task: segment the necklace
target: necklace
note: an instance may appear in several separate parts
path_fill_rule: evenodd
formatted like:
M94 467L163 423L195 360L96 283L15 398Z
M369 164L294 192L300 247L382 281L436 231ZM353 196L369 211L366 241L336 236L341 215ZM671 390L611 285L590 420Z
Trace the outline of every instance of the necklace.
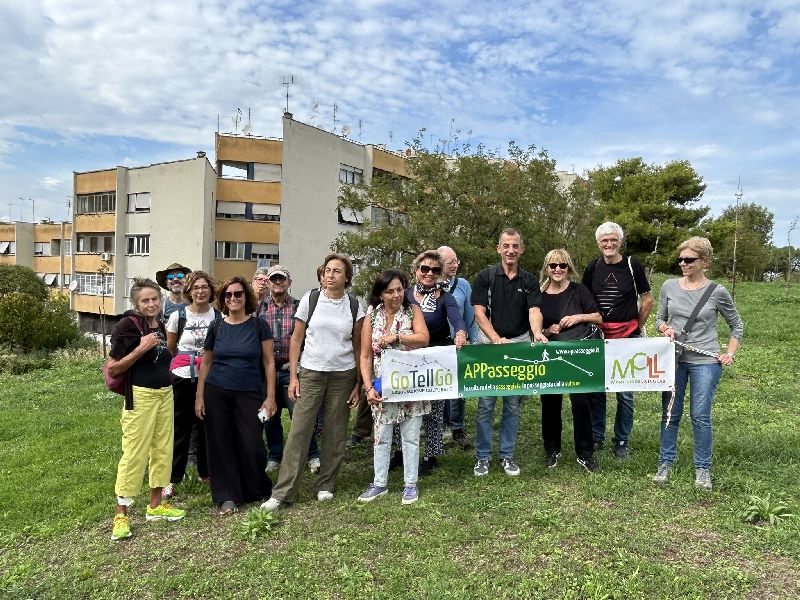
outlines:
M344 300L346 295L343 292L343 295L339 298L334 299L329 296L326 290L321 291L325 297L333 304L337 305L341 304Z
M688 278L684 277L683 280L683 284L681 287L686 291L692 291L700 289L706 285L708 281L708 279L704 277L702 279L699 283L695 282L690 282Z

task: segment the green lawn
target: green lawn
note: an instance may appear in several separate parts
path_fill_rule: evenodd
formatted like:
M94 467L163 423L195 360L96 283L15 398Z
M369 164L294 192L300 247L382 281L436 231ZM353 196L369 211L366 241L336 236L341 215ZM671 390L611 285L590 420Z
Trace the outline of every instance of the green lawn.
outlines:
M800 324L800 289L796 285L788 298L780 285L739 283L736 300L748 327L735 367L725 371L715 406L714 492L695 491L691 458L691 428L683 422L678 466L669 485L660 489L649 482L657 465L660 398L655 394L638 394L631 460L619 462L607 451L598 454L603 472L588 476L574 463L568 402L564 402L564 454L558 467L548 472L543 465L537 400L526 402L517 453L523 475L509 479L495 468L487 478L475 479L471 474L473 455L450 448L435 476L420 481L421 501L409 507L400 506L401 475L392 472L390 495L364 506L354 500L371 478L371 448L358 448L347 457L332 504L318 505L306 485L297 504L282 514L276 530L251 542L240 533L248 511L221 520L213 511L206 488L195 482L179 486L178 504L190 510L186 520L176 523L144 522L145 493L132 509L133 538L115 544L109 540L114 501L113 486L120 449L119 415L122 400L104 389L98 360L68 362L22 376L0 376L0 598L204 598L229 597L322 598L415 597L446 598L800 598L800 518L778 526L745 524L739 517L751 495L784 499L793 513L800 513ZM470 401L467 428L474 435L474 403ZM610 421L616 404L610 399Z

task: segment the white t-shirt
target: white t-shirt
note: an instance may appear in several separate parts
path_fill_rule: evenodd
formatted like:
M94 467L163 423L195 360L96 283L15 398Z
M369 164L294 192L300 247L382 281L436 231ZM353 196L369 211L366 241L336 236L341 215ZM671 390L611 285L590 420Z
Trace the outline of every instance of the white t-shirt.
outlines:
M338 372L353 369L356 365L352 342L353 321L349 298L346 293L341 299L330 300L324 293L320 294L315 310L308 324L308 317L310 292L307 292L300 301L295 317L307 323L305 346L300 361L300 366L311 370L327 372ZM362 319L365 313L360 301L356 319Z
M213 308L202 314L194 314L187 306L186 311L186 323L177 345L179 352L196 352L200 357L203 353L208 328L214 320L215 314ZM175 310L170 316L166 326L167 332L177 333L179 320L179 310ZM187 378L191 377L190 366L174 368L173 372L177 377ZM196 367L195 373L199 372Z

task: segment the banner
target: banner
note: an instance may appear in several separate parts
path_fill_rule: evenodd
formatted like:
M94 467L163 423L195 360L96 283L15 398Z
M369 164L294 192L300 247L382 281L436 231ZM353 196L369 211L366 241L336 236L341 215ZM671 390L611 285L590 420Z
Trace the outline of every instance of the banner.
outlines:
M457 354L455 346L437 346L410 351L388 350L383 352L381 363L382 377L382 395L385 401L396 402L411 400L427 400L458 398L457 367Z
M674 381L675 359L675 346L668 338L634 338L605 340L605 390L610 391L659 391L671 389Z
M382 360L382 394L385 401L429 400L486 396L553 394L617 391L668 391L674 384L675 353L674 344L665 337L565 342L469 345L457 352L454 346L434 347L408 351L386 350Z

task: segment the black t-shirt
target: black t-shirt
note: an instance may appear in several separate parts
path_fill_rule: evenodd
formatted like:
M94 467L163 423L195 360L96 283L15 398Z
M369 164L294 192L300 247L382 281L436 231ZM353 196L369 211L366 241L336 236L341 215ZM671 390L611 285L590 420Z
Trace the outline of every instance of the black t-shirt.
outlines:
M491 311L490 318L491 323L498 335L507 338L518 337L530 330L529 313L529 308L541 306L541 298L538 283L533 275L520 268L513 279L509 279L501 265L495 265L480 272L476 278L472 290L471 301L472 305L481 305ZM492 287L491 307L489 305L488 293L490 280L490 274L494 269L494 281Z
M209 328L204 345L205 351L213 351L213 361L205 382L220 388L228 390L259 392L264 395L265 382L262 367L262 341L271 340L273 336L269 325L263 317L252 317L241 323L230 324L222 320L217 328L214 324ZM260 327L256 320L260 321Z
M627 257L623 256L622 260L614 264L608 264L601 258L590 263L585 270L582 282L594 295L604 322L625 322L638 319L637 290L640 295L652 291L643 267L635 257L630 256L630 269ZM636 281L635 288L631 268Z
M172 357L166 346L166 333L163 322L159 322L156 328L149 328L143 318L125 313L127 316L120 320L112 333L110 356L116 360L120 360L132 352L138 345L143 334L155 333L158 338L158 345L150 350L138 359L128 370L131 385L153 389L168 387L172 384L172 375L169 369ZM138 328L134 319L140 324Z
M599 312L594 298L589 290L583 285L571 281L565 290L556 294L549 294L544 291L541 295L541 309L543 317L543 328L545 329L559 322L563 317L578 314L587 314Z

